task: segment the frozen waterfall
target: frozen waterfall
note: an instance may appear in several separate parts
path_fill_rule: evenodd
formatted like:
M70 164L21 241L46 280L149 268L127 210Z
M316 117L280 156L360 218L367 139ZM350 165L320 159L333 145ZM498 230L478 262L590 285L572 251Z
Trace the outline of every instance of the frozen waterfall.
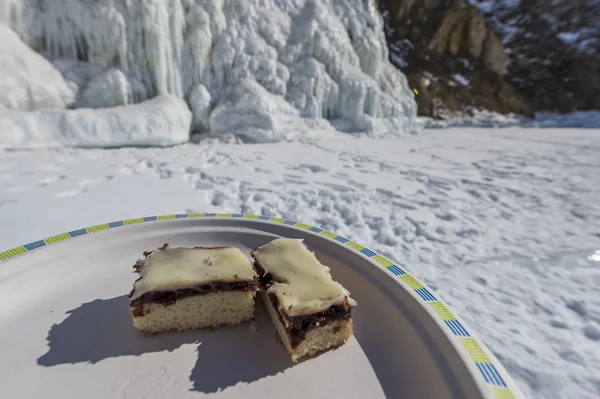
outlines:
M15 31L24 42L50 60L77 93L71 107L115 107L140 102L158 95L170 95L185 99L193 115L191 128L194 132L231 133L242 135L253 141L273 141L291 139L290 131L297 132L324 125L346 131L366 133L379 136L418 131L414 97L404 75L389 63L382 21L373 0L12 0L3 0L0 4L0 22Z

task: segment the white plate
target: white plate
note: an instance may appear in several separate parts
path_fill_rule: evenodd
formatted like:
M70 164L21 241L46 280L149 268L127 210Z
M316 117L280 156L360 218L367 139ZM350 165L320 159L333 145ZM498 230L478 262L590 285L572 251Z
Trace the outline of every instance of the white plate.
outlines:
M340 236L303 224L276 218L225 214L191 214L133 219L70 232L0 253L0 398L180 398L184 397L271 398L483 398L508 399L522 396L497 360L436 295L412 276L380 255ZM158 247L171 238L172 246L236 246L247 252L279 236L301 238L323 263L331 267L332 275L350 291L358 306L353 310L354 336L346 346L292 365L283 346L276 341L274 329L261 307L257 317L259 332L251 332L248 324L215 330L173 333L144 337L133 328L127 298L133 282L132 266L143 252Z

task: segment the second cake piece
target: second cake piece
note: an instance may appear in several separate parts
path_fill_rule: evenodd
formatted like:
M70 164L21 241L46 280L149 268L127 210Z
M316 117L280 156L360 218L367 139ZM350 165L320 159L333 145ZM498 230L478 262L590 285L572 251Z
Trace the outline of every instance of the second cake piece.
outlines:
M259 294L282 341L295 363L301 357L318 353L327 349L343 345L352 335L352 319L351 310L356 304L349 296L349 292L340 284L332 279L328 267L321 264L312 252L307 249L301 240L284 238L279 238L253 251L251 255L255 260L255 266L260 276L264 291Z

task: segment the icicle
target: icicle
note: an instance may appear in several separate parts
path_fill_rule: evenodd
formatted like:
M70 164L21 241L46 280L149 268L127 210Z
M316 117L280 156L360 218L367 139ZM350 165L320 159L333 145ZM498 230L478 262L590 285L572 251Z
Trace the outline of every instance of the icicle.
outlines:
M250 1L197 0L46 0L43 8L32 6L28 0L0 0L0 21L14 29L22 39L36 50L55 58L65 57L87 61L104 69L117 68L133 83L125 101L136 101L161 94L172 94L198 103L189 106L201 114L194 121L225 119L206 115L218 107L222 115L231 115L231 109L246 110L254 106L256 115L263 115L265 103L271 104L273 98L278 98L284 105L272 109L274 113L285 111L285 121L301 116L316 119L345 119L352 128L360 129L386 125L372 122L372 118L390 118L394 120L407 119L410 126L416 118L416 103L405 77L388 62L382 20L371 1L355 0L272 0ZM236 87L252 87L252 99L265 90L270 101L235 105L228 97ZM193 90L201 90L202 95L188 95ZM241 96L235 101L247 101L248 96ZM278 127L276 117L268 123Z

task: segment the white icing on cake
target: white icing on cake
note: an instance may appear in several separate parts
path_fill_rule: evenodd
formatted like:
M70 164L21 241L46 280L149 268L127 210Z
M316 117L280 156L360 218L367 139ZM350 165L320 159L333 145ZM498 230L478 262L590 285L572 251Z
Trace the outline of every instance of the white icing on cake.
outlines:
M192 287L201 284L217 281L226 282L244 280L254 280L256 273L249 259L237 248L162 248L153 251L150 255L146 257L139 272L141 279L134 284L134 292L131 299L135 299L148 292L155 291L165 291Z
M288 316L295 316L316 313L325 310L331 306L340 303L347 297L351 306L357 305L349 296L349 292L340 284L332 279L328 267L320 263L313 252L309 251L300 239L278 238L268 244L260 247L253 252L253 256L266 273L270 273L276 281L267 289L267 293L276 295L279 301L287 311Z

